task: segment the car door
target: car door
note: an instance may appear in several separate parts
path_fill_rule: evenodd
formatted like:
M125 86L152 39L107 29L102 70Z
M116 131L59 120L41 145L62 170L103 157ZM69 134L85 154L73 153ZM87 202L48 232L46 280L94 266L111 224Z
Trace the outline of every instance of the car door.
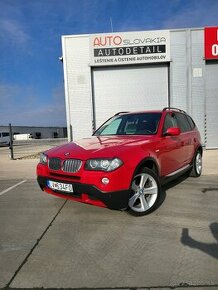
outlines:
M181 145L182 139L180 135L176 136L169 136L165 135L166 132L168 128L178 128L178 125L177 120L174 113L170 112L166 114L162 130L162 134L161 141L159 145L159 158L161 166L161 175L164 176L171 174L181 168L182 168L184 160L183 151L183 149Z
M176 112L175 111L175 116L177 120L178 127L180 128L181 132L181 154L183 161L184 166L190 163L191 162L194 155L194 142L193 140L194 138L190 123L189 123L187 118L185 114L184 113Z

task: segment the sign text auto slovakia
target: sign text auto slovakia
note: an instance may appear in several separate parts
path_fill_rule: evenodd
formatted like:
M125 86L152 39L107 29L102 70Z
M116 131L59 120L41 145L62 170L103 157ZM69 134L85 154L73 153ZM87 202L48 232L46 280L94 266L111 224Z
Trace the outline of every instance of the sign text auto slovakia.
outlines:
M170 35L168 30L160 30L158 31L133 32L121 33L102 34L94 35L90 35L90 61L92 66L97 66L131 64L142 63L165 62L170 61Z

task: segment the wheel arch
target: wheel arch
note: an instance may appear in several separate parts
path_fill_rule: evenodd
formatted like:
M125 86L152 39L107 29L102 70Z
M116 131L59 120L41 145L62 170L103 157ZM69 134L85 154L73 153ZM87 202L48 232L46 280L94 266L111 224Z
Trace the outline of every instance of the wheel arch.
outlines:
M192 163L192 166L196 155L198 151L200 151L202 157L203 153L203 149L202 145L200 145L196 147L193 158L192 159L191 165Z
M160 176L160 170L158 164L154 158L152 157L147 157L140 161L140 162L136 167L132 178L144 168L148 168L152 170L159 176Z
M197 162L200 162L196 159L197 157L197 155L199 152L202 157L203 153L203 147L200 145L196 148L195 153L193 157L191 165L191 169L189 173L189 176L194 177L199 177L202 173L202 161L201 159L200 164L197 164ZM196 167L200 166L199 167L199 168Z
M203 154L203 149L202 145L199 145L196 149L196 154L199 150L202 156Z
M148 208L142 208L142 210L138 209L138 202L141 203L139 200L142 200L140 199L138 194L143 194L142 193L138 193L140 184L136 185L138 189L132 189L132 192L130 192L128 205L127 209L132 215L137 216L141 216L146 215L152 212L161 205L164 199L162 197L162 192L160 180L158 172L159 172L159 168L157 162L154 158L150 157L143 159L138 165L135 170L133 176L132 181L133 183L134 178L141 178L141 176L139 176L145 174L153 178L149 180L148 186L149 188L151 180L153 180L152 183L152 187L154 182L157 184L154 188L156 187L157 192L155 192L155 200L153 200L152 204L146 203L148 204ZM135 200L130 204L130 198L134 196L136 196ZM144 190L146 190L146 186L145 188L142 184ZM147 192L148 196L151 193ZM136 201L136 208L134 205ZM148 181L147 180L148 176L146 179L146 183ZM138 174L140 173L140 170L142 174ZM146 195L146 192L143 193L144 194ZM144 169L143 171L141 170Z

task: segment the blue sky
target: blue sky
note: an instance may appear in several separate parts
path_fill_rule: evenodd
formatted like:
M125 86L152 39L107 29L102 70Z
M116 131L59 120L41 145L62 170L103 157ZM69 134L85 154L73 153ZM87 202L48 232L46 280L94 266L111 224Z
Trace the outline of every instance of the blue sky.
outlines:
M112 19L113 29L117 32L144 30L167 29L193 27L218 26L218 0L98 0L0 0L0 121L0 125L6 125L10 122L14 125L53 126L66 126L66 120L64 94L63 71L59 58L62 54L61 47L61 35L109 32L111 31L110 17Z

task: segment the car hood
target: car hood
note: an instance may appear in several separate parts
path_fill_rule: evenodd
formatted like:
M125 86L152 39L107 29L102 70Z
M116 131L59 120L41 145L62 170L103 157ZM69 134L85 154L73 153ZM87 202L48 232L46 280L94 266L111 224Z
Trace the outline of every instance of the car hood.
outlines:
M106 136L102 137L94 136L90 138L85 138L75 142L71 142L61 146L55 147L45 152L49 157L72 158L77 158L82 160L86 160L90 158L101 158L103 157L108 158L119 157L124 151L128 150L132 150L134 146L142 146L147 144L151 142L151 137L143 136Z

